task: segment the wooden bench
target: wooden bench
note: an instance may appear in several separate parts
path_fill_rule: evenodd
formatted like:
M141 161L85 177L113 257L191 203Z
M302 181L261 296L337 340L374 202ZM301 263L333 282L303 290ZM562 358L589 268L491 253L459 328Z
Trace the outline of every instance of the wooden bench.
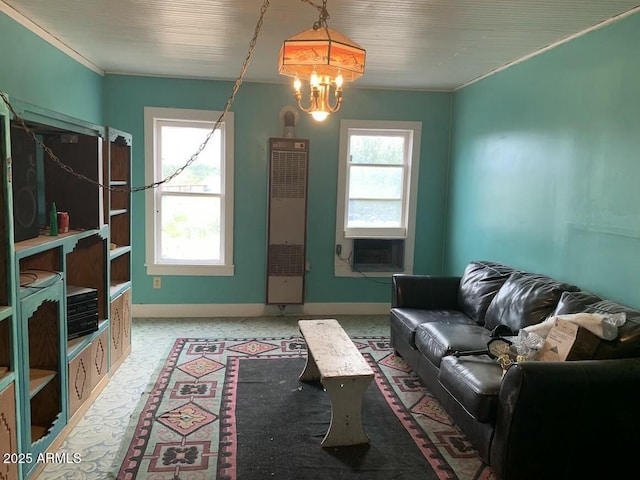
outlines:
M324 447L347 446L368 443L369 439L362 427L361 410L364 394L374 376L374 372L346 333L335 319L324 319L320 320L300 320L298 323L300 331L306 341L308 354L305 368L299 377L301 381L320 381L328 393L331 401L331 420L329 428L321 444Z

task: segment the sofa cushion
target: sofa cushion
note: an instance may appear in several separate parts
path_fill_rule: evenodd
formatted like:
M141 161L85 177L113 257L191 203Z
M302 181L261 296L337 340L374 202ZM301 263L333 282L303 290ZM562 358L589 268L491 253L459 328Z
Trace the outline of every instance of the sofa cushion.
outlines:
M626 320L624 324L618 328L618 335L615 340L607 341L601 341L593 357L595 359L608 359L623 358L640 357L640 311L631 308L608 300L603 300L587 306L587 312L608 314L609 313L613 314L623 312L626 314Z
M465 269L460 282L460 286L458 292L458 302L461 309L479 325L484 325L486 311L497 292L504 283L515 270L511 267L494 262L480 261L474 261L469 263Z
M563 315L568 314L585 312L588 306L594 303L601 301L602 299L596 295L583 291L572 292L570 291L563 292L555 309L551 316Z
M485 327L490 330L501 324L506 325L514 332L530 325L538 323L546 319L555 309L561 296L564 291L578 291L578 287L541 275L515 272L507 280L500 289L489 306L485 318Z
M490 339L490 332L482 326L471 324L445 324L432 322L424 324L418 326L415 337L415 344L417 349L436 367L440 367L442 358L456 351L482 350L487 348L487 344Z
M471 319L463 313L456 310L427 310L403 308L392 308L390 312L390 317L391 325L395 332L409 344L412 348L416 348L415 341L415 333L418 326L423 323L434 322L444 324L463 324L468 325L473 323Z
M498 363L485 355L472 356L460 357L447 356L443 358L439 374L439 381L443 388L475 419L481 423L492 423L496 416L496 406L503 375L502 369Z
M392 277L392 308L437 309L459 309L457 296L461 277L457 276L440 276L424 275L394 274Z

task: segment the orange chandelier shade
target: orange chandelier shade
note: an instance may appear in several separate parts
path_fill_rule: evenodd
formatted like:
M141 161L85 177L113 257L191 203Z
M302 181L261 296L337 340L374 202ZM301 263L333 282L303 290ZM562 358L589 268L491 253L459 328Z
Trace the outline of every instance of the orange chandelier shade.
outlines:
M311 28L285 40L279 54L279 73L286 76L296 77L300 79L309 80L313 72L320 76L329 76L335 79L340 72L345 82L353 81L359 78L364 74L365 66L366 52L361 46L335 30L324 28L316 29Z

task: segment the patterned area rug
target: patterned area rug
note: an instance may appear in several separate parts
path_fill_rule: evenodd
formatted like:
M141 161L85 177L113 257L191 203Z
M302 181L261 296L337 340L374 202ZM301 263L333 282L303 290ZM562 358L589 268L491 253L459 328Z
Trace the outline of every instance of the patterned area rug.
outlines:
M491 480L494 476L449 417L400 358L394 355L387 338L353 338L355 343L375 371L375 379L367 390L363 404L363 426L371 440L369 445L323 449L320 443L329 426L331 406L328 397L319 385L300 382L297 378L303 367L306 354L304 340L297 336L288 338L234 339L178 339L134 416L118 456L117 479L171 480L201 480L328 479L375 478Z

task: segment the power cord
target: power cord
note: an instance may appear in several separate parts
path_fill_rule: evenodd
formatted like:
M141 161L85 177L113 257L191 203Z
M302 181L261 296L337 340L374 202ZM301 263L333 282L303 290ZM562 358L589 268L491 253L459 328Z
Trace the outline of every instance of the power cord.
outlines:
M336 248L336 255L339 259L350 267L354 271L372 283L380 285L389 286L393 285L391 281L383 281L373 277L368 276L366 273L360 270L355 266L353 264L351 260L352 256L351 252L348 257L344 258L341 254L341 248Z
M40 269L38 270L25 270L19 272L20 276L20 288L29 288L42 289L47 288L51 285L41 286L34 286L35 283L42 279L41 275L38 272L50 273L59 278L54 281L62 280L63 277L61 272L49 270L44 270ZM23 282L22 277L24 276L31 279Z

